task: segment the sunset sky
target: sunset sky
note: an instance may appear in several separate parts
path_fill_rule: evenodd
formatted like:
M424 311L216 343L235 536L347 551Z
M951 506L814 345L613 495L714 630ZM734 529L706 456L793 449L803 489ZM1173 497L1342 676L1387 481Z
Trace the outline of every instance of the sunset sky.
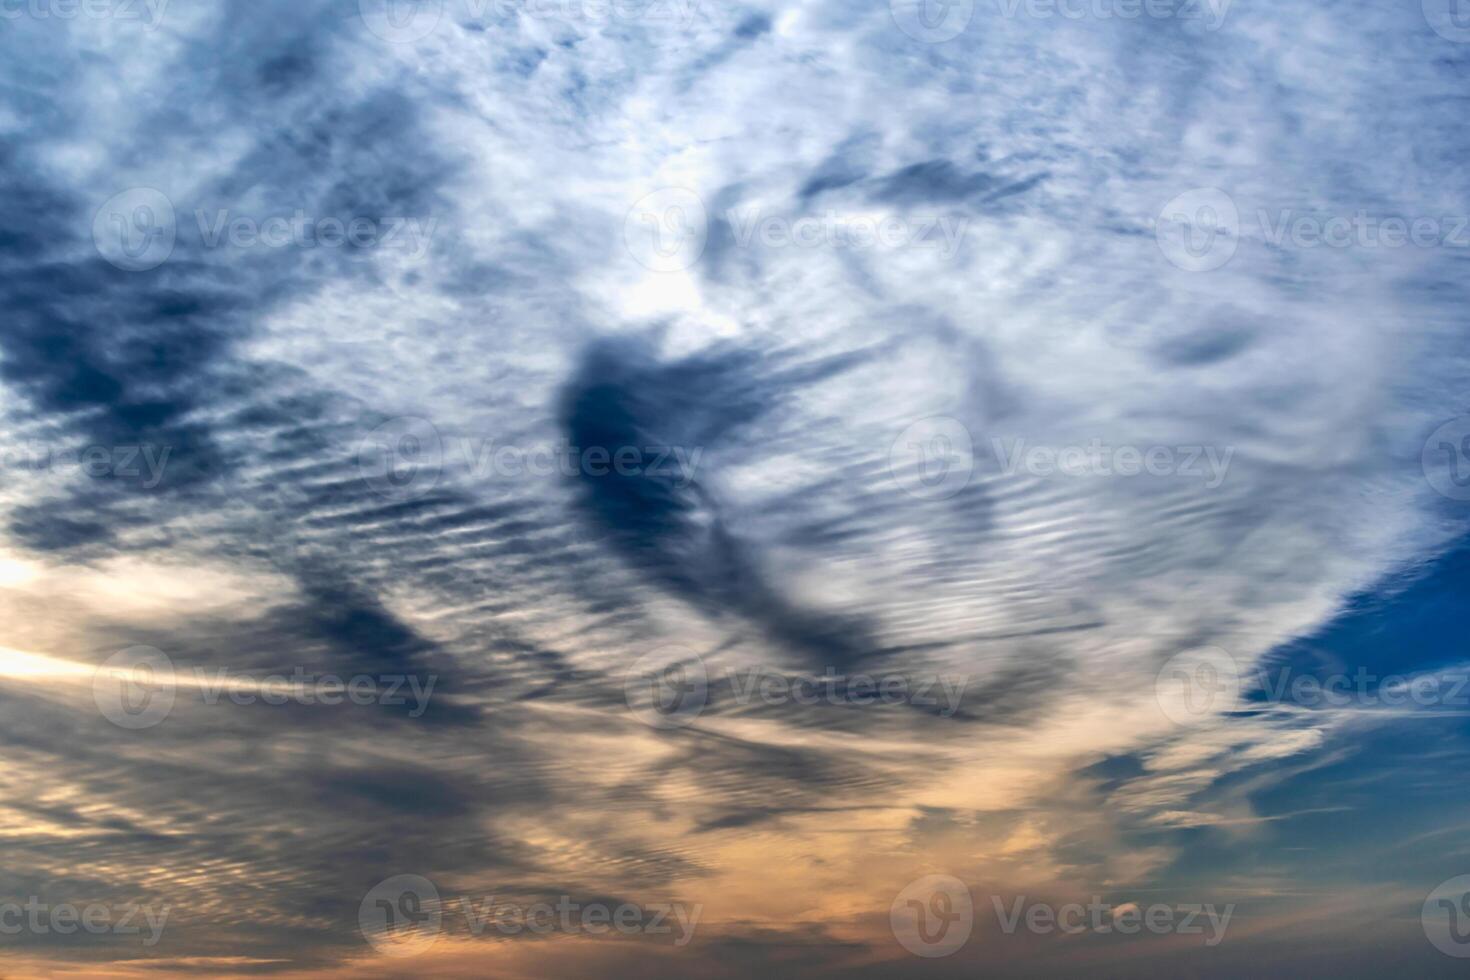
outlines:
M0 978L543 978L1462 977L1470 954L1470 540L1470 134L1470 14L1455 0L827 0L783 3L645 0L3 0L0 15Z

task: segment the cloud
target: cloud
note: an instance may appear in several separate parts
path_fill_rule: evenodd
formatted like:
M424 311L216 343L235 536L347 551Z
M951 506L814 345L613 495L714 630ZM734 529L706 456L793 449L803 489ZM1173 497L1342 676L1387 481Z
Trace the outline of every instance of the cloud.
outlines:
M689 19L455 4L419 39L385 40L348 6L166 9L160 26L18 17L11 37L32 55L0 66L16 110L0 116L0 265L9 319L0 341L5 558L23 573L0 589L16 648L87 669L132 644L156 646L182 669L438 678L422 716L384 705L211 704L187 685L159 725L130 733L101 717L88 684L0 669L9 804L0 809L1 891L175 905L161 957L111 936L100 948L36 945L56 960L107 956L145 971L380 969L356 924L362 895L391 874L424 874L452 898L505 890L704 902L701 961L804 977L837 967L897 977L883 918L899 887L932 870L1037 889L1170 887L1233 846L1337 812L1345 738L1387 718L1250 702L1181 727L1160 709L1157 671L1183 649L1223 644L1249 674L1448 549L1465 522L1424 480L1423 439L1463 407L1463 258L1452 248L1303 248L1267 234L1286 215L1438 217L1464 210L1462 127L1436 108L1459 98L1463 66L1410 9L1232 7L1215 30L1180 19L1051 20L975 7L969 28L939 44L918 39L885 7L826 0L797 7L699 5ZM731 678L822 676L964 680L958 709L741 699ZM682 729L650 729L625 702L626 671L666 647L700 657L709 701ZM1197 272L1167 241L1171 203L1213 187L1238 211L1223 265ZM635 946L604 954L599 975L681 973L684 962ZM661 473L593 472L581 451L670 450ZM947 494L909 478L908 451L965 471ZM817 241L740 233L754 218L841 230ZM687 210L637 217L635 204L674 188ZM497 943L508 976L549 945ZM147 269L113 232L172 247ZM139 187L168 203L163 207L108 209ZM1121 460L1156 451L1170 467L1124 473ZM1217 483L1190 474L1189 459L1227 461ZM447 972L467 955L458 935L436 954ZM1028 465L1016 445L1082 467ZM1402 668L1424 675L1464 661L1448 657Z

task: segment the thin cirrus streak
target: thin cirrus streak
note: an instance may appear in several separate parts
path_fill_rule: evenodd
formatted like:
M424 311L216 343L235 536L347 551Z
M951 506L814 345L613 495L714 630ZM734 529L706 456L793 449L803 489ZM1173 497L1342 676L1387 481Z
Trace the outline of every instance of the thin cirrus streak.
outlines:
M805 976L1116 975L1379 975L1389 963L1448 977L1470 945L1470 858L1459 844L1465 650L1457 628L1470 453L1463 392L1464 139L1456 120L1469 37L1446 4L1046 4L362 3L26 5L4 12L0 373L0 602L8 628L0 654L0 940L14 976Z

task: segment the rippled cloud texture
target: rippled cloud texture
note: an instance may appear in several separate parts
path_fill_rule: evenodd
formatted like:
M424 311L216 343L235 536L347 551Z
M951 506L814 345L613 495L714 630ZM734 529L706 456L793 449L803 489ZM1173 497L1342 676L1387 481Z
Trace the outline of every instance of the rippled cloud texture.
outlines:
M0 413L0 752L0 939L6 976L916 977L1457 975L1470 948L1470 790L1470 662L1458 606L1470 577L1470 405L1466 398L1470 24L1448 3L992 0L717 4L702 0L325 0L319 3L17 0L0 8Z

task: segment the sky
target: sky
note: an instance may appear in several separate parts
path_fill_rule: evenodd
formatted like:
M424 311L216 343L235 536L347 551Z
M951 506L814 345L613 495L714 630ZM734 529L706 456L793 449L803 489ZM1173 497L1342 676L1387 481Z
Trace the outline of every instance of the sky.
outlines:
M1470 586L1470 263L1470 13L1459 0L819 0L773 3L696 0L0 0L0 977L17 978L283 977L909 978L1462 976L1470 950L1470 661L1460 601Z

